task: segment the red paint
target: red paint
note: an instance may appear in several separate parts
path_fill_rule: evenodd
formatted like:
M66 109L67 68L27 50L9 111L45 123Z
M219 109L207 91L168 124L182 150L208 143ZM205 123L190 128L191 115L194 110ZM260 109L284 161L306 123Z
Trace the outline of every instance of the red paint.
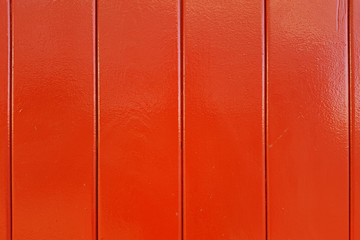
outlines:
M174 1L132 1L98 0L99 92L100 99L99 115L99 239L162 239L167 240L181 239L180 178L180 153L179 149L180 137L178 103L178 3Z
M268 240L341 239L348 239L349 235L349 165L349 143L348 102L347 7L345 1L329 0L294 0L290 1L267 1L268 96L268 137L267 141L268 181Z
M212 239L265 239L265 201L264 114L264 80L263 76L264 32L263 19L264 13L263 0L247 1L225 0L220 4L215 1L185 1L184 10L185 110L185 160L184 234L185 240Z
M360 239L360 79L360 2L355 0L256 0L250 1L228 0L119 1L115 0L0 0L0 240L82 240L96 239L197 240L242 239L271 240L328 240Z
M14 59L13 113L13 240L64 239L95 239L95 156L94 117L93 32L94 24L93 20L94 8L92 1L15 0L13 4Z
M9 1L2 0L0 3L0 240L11 240L11 224L10 185L10 114L10 94L9 90L10 80L10 43L10 30Z
M360 57L360 2L352 0L350 2L351 11L350 9L350 37L351 45L350 43L351 51L350 55L351 67L351 106L351 160L351 225L351 240L360 240L360 230L359 226L360 222Z

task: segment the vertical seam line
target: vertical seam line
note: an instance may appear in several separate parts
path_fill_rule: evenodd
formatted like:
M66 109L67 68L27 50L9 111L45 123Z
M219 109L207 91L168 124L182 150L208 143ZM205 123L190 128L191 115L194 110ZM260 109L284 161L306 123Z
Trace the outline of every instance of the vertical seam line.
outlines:
M95 132L95 154L94 152L95 158L95 234L94 238L97 239L99 238L98 215L98 211L99 205L98 207L99 177L99 169L98 171L99 165L99 95L98 64L98 5L97 0L94 0L94 30L93 34L94 42L93 50L94 58L94 85L95 91L94 104L95 112L94 116Z
M10 220L9 218L10 224L10 239L13 239L13 181L13 172L12 174L13 169L12 164L13 166L13 157L12 150L13 142L12 144L13 139L12 134L13 136L13 51L14 53L13 46L13 24L12 1L8 0L8 58L8 88L8 132L9 136L8 137L9 157L9 161L10 195Z
M268 125L268 73L268 69L267 65L268 61L267 42L267 7L266 0L264 0L263 5L264 3L263 10L263 19L264 17L263 24L264 33L263 40L263 52L264 50L263 59L263 65L264 63L263 69L264 93L264 98L263 102L264 106L264 150L265 183L265 239L267 240L268 238L268 155L267 147Z
M351 28L350 6L350 4L351 0L347 0L347 10L348 14L347 19L347 51L348 56L347 57L348 67L347 65L348 75L348 133L349 137L348 142L349 140L348 157L348 164L349 170L348 168L349 180L349 204L348 208L349 214L349 218L348 222L349 226L349 239L352 239L352 232L351 234L352 229L351 224L352 224L351 217L352 219L351 208L352 208L351 203L352 194L351 193L352 183L351 185L352 179L351 162L351 158L352 152L351 154L352 132L352 91L351 70L351 32L350 34Z
M183 240L184 238L184 190L185 192L184 185L184 83L184 79L183 45L183 0L179 0L178 5L179 3L178 9L179 13L178 14L178 54L179 87L179 99L180 123L180 163L181 183L180 196L181 200L180 204L181 212L180 228L181 234L180 238Z

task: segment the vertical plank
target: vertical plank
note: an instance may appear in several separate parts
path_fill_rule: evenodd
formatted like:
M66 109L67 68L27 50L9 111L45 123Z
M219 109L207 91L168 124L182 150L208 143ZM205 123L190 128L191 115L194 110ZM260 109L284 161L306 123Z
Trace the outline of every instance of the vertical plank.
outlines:
M10 100L10 65L10 31L9 0L0 0L0 92L0 165L0 240L10 240L11 228L11 219L10 178L10 108L9 102Z
M350 0L350 37L351 45L350 43L351 50L350 54L351 58L350 70L351 74L351 110L351 159L350 157L351 165L351 230L351 240L360 240L360 230L359 226L360 222L360 2L355 0Z
M94 24L93 18L94 10L93 1L15 0L13 6L14 55L13 126L13 240L34 239L95 239L95 189L94 182L95 178L94 98L93 34Z
M348 158L349 154L348 92L347 29L347 5L345 0L293 0L291 1L267 1L267 39L268 61L268 161L268 232L270 240L296 239L348 239L349 235L349 174Z
M185 161L184 235L186 240L205 239L265 239L265 216L264 119L264 81L263 76L264 32L263 19L264 11L263 0L249 1L227 0L221 1L185 1L184 10L184 44L185 78Z
M99 71L100 96L99 159L99 239L180 239L181 233L180 182L180 171L178 93L178 1L145 0L133 1L99 0L98 11Z

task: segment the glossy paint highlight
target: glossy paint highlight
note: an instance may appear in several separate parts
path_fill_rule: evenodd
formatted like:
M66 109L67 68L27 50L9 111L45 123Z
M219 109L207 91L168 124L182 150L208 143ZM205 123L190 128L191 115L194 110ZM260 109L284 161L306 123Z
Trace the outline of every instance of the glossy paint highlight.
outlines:
M267 1L267 44L268 66L268 135L267 139L268 193L268 239L349 239L349 110L347 9L346 1L295 1L290 2L280 1Z

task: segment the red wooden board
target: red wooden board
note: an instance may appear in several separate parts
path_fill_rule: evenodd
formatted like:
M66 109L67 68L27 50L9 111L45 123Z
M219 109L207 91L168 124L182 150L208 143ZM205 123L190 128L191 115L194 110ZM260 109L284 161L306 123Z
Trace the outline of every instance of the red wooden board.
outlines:
M216 1L184 1L184 40L185 112L184 119L185 123L184 182L184 236L186 240L209 239L265 239L265 192L264 123L264 35L264 11L263 0L247 1L227 0L220 3Z
M13 240L66 239L95 239L95 175L94 96L93 51L94 7L92 1L15 0L13 4L14 59L13 110Z
M179 83L178 72L178 1L151 1L151 5L148 0L132 1L98 0L99 92L100 99L99 118L99 239L165 239L181 239L181 210L180 139L179 115L178 108L179 100L178 87Z
M3 0L0 3L0 240L11 240L11 207L10 200L11 202L10 185L10 110L10 90L10 75L11 77L10 68L10 30L9 1Z
M268 240L340 239L349 239L349 164L348 79L347 8L346 1L328 0L293 0L291 1L267 1L268 100L268 137L267 141L268 191Z

